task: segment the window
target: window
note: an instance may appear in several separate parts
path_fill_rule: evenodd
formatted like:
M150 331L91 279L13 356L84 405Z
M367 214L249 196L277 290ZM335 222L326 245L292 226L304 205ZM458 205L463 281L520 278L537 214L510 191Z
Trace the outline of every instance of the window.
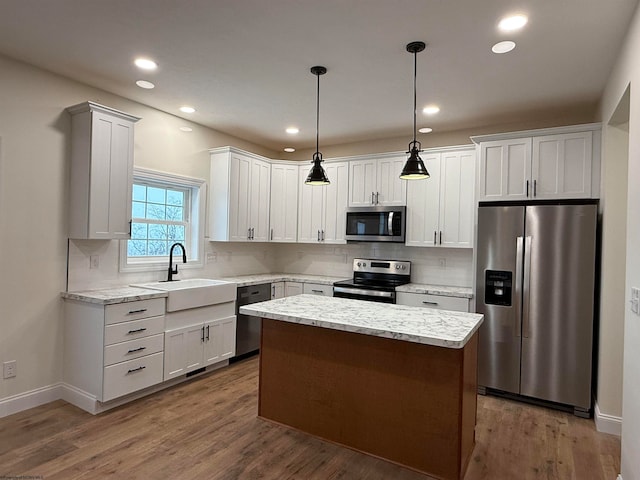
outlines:
M121 249L121 270L150 270L167 268L170 247L175 243L181 243L186 247L188 264L202 266L204 212L205 184L203 180L196 179L142 169L135 169L132 196L132 218L131 239L123 242Z

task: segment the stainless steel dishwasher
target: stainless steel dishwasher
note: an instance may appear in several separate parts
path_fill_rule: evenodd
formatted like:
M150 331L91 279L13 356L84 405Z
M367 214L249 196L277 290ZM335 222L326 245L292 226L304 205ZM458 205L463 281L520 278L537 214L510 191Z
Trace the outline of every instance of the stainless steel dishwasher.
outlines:
M261 323L260 317L244 315L239 313L239 308L245 305L270 300L271 298L271 284L267 283L252 286L240 287L237 290L236 311L237 319L236 342L236 357L258 351L260 347Z

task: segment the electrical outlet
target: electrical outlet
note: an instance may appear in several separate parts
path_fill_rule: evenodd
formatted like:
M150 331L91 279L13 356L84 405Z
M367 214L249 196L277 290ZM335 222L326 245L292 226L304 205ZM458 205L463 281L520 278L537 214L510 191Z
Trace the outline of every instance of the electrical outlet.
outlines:
M439 267L444 268L446 268L446 259L444 258L440 258L439 261Z
M90 269L97 269L99 268L100 260L100 256L98 255L91 255L90 258Z
M631 290L631 308L632 312L638 315L640 315L640 289L636 287L632 287Z
M217 261L217 254L214 252L208 252L206 255L206 262L208 263L212 263Z
M8 361L3 363L3 378L6 379L14 377L16 377L17 371L17 362L18 361L14 360L12 361Z

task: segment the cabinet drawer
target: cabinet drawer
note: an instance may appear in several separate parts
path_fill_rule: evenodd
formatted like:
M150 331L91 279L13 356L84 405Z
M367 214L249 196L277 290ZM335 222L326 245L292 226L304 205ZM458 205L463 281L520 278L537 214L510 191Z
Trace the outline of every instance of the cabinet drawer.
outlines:
M303 294L312 294L333 297L333 285L327 285L308 283L304 283L303 288Z
M162 382L163 378L163 352L153 354L141 357L140 358L120 363L110 366L104 368L103 396L102 401L105 402L113 399Z
M105 323L106 325L162 315L165 313L165 298L156 298L145 300L109 305L105 306Z
M430 308L455 311L468 312L469 310L469 299L466 298L427 294L420 294L404 292L397 292L397 303L403 305Z
M138 358L143 356L152 354L163 351L164 339L164 334L150 336L106 346L104 354L104 366L114 365L113 364Z
M165 315L110 325L105 326L105 337L104 344L109 345L158 334L164 332L165 322L165 317Z

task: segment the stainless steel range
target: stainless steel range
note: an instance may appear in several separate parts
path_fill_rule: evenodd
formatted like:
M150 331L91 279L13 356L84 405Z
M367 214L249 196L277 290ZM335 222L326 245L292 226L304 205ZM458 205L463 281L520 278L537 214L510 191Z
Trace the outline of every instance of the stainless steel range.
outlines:
M353 259L353 278L333 283L334 297L348 298L388 303L396 303L396 287L410 282L411 265L409 261L377 260L373 259Z

